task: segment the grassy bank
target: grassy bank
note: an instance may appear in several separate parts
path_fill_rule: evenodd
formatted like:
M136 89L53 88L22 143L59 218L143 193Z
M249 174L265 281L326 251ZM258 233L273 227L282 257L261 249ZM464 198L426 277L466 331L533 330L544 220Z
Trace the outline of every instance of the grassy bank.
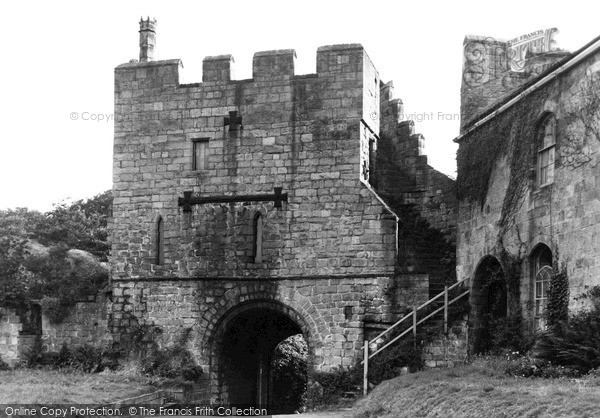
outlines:
M510 377L486 364L475 364L453 369L433 370L401 376L382 383L374 389L370 395L357 403L353 411L356 417L553 417L593 417L600 416L600 378L564 379L538 379Z
M15 403L67 403L102 404L158 390L151 384L147 378L116 373L110 373L90 374L50 370L28 369L16 369L16 370L0 372L0 404Z

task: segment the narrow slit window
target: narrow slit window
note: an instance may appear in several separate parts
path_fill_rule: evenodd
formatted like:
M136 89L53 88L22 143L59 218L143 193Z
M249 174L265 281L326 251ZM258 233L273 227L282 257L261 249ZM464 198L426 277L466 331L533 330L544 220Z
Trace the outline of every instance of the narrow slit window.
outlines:
M157 221L156 228L156 264L161 266L164 262L164 223L162 217L159 217Z
M262 263L263 260L262 255L263 230L263 218L261 214L257 213L254 219L254 263Z
M197 139L193 141L193 160L192 164L193 166L193 170L204 170L208 169L209 147L209 139Z

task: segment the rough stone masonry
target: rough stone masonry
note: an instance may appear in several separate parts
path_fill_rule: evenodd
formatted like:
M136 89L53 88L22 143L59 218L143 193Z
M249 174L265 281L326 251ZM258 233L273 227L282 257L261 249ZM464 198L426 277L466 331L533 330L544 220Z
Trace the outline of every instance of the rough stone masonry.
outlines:
M232 80L234 59L229 55L204 58L202 83L179 84L180 60L153 61L156 20L140 21L140 61L119 65L115 70L114 200L111 240L112 298L109 326L117 339L124 338L139 326L151 326L160 331L165 345L173 342L184 329L192 329L191 349L210 382L214 400L250 402L268 386L260 377L276 344L292 334L303 333L309 347L309 369L327 371L339 366L352 366L360 357L363 340L371 328L391 321L428 297L432 277L425 269L435 263L424 242L412 242L405 230L409 218L440 229L441 240L451 246L456 219L453 181L429 167L422 151L422 136L415 134L412 123L400 123L401 102L393 97L391 82L384 85L364 49L359 44L326 46L318 49L316 74L294 75L294 50L265 51L254 54L252 79ZM231 352L243 341L247 346L243 352ZM259 322L264 325L253 335L249 330Z

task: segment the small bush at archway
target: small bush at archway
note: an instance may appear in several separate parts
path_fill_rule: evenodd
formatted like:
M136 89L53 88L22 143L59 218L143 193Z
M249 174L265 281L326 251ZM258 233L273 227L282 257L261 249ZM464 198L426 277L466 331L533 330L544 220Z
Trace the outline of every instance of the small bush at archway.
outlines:
M273 401L272 410L281 413L292 413L301 410L306 402L307 376L308 369L307 365L308 347L301 333L287 338L278 345L275 350L272 361L273 385Z
M406 367L409 371L414 372L423 368L422 353L421 344L415 344L412 335L400 341L378 354L369 361L369 382L376 385L386 380L399 376Z
M202 370L200 366L196 365L192 355L187 349L186 346L191 337L191 328L187 328L177 337L172 345L167 347L161 348L157 341L158 336L163 332L156 327L146 326L138 326L134 331L129 356L138 359L140 371L145 374L171 379L187 381L198 381L202 376Z
M343 399L346 393L357 393L361 387L362 381L362 368L357 367L345 369L341 367L329 372L316 372L311 375L311 384L308 390L307 397L307 407L310 409L319 409L338 404L341 399Z

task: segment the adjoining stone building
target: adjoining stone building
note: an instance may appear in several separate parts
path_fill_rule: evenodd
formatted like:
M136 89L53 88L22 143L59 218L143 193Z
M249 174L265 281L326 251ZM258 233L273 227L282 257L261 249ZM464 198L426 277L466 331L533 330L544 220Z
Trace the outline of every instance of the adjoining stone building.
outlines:
M549 281L555 271L567 271L570 291L569 308L574 312L582 307L581 295L588 287L600 284L600 42L596 39L574 53L552 49L551 30L532 34L516 39L522 44L515 58L515 43L471 36L465 37L465 62L462 91L462 132L455 141L459 144L457 185L459 201L459 217L457 235L457 270L459 279L470 277L472 281L471 302L472 306L471 325L475 330L474 351L485 350L490 330L490 320L506 317L523 318L524 329L531 331L544 327L544 315L549 295Z
M201 83L179 84L180 60L153 61L156 21L140 21L140 60L118 66L115 70L114 196L112 230L110 329L117 339L126 337L139 326L151 326L162 332L163 343L168 344L189 327L192 331L190 347L209 380L214 401L269 404L269 359L276 345L290 335L302 333L309 347L309 369L325 371L353 365L360 358L364 336L394 320L454 278L454 250L456 207L455 182L429 166L423 151L423 137L415 133L412 121L402 121L402 102L394 98L391 83L384 84L364 49L358 44L319 47L316 74L294 75L294 50L265 51L254 54L252 79L234 80L232 56L205 57Z

